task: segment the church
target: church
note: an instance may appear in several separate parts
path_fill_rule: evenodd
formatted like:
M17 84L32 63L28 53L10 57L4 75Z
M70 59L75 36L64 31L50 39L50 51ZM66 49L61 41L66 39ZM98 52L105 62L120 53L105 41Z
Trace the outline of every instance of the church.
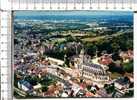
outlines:
M72 57L72 61L74 62L75 69L76 68L80 70L80 76L83 78L89 79L90 80L94 83L100 85L100 87L105 86L103 85L109 81L109 75L107 71L106 72L106 68L104 68L101 64L97 64L93 63L90 56L85 54L84 51L84 49L82 49L79 55L75 56Z

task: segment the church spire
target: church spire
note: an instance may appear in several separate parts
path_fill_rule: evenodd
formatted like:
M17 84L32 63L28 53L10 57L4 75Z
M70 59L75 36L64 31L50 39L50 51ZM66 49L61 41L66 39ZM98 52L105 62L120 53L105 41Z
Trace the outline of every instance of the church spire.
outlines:
M81 63L84 63L84 49L81 49L80 56L79 56L81 60Z

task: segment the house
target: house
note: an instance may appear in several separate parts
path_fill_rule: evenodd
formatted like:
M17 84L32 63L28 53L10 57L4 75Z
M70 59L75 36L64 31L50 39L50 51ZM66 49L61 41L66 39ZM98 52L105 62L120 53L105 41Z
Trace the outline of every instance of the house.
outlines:
M92 86L90 90L91 92L95 94L97 89L95 88L97 87Z
M97 96L94 97L97 97L108 98L112 97L112 95L107 93L107 92L104 87L102 90L101 88L98 92L97 90Z
M22 90L27 92L28 91L32 90L33 88L33 87L29 82L24 80L20 80L19 82L18 80L18 88L22 89Z
M127 89L129 87L130 83L130 81L128 77L122 77L118 78L117 80L115 80L114 84L117 89L122 90Z
M33 87L34 89L38 89L42 88L42 85L40 83L34 86Z
M48 57L47 58L48 60L54 64L61 65L65 64L64 63L64 61L59 59Z
M112 63L112 59L111 55L107 54L104 54L103 57L102 55L98 61L99 63L105 65L110 65L108 64Z
M124 63L128 63L129 61L133 60L133 57L134 55L132 50L127 50L129 51L124 51L126 52L122 51L120 52L119 55L123 60Z
M66 91L62 93L61 97L68 97L68 92Z

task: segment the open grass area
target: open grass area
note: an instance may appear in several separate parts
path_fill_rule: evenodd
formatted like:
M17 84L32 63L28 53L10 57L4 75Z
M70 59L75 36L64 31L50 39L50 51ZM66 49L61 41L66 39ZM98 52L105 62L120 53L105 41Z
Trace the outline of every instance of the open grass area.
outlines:
M101 39L103 39L107 36L100 36L96 37L90 37L82 39L82 40L86 42L90 42L97 41Z
M89 37L81 39L86 42L90 42L97 41L101 39L105 39L111 37L111 38L124 34L121 32L116 33L111 35L106 35L94 37Z

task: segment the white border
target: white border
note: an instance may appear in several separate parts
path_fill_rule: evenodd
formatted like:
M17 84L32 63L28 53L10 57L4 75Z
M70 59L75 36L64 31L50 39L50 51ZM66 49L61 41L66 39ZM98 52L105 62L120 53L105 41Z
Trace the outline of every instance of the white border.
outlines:
M91 3L83 3L82 0L70 0L73 2L65 3L54 3L53 4L54 0L50 0L52 1L52 3L48 2L49 3L43 3L42 0L40 0L39 1L39 3L38 3L34 5L34 1L34 0L28 0L24 0L27 2L19 3L23 0L16 0L17 1L21 1L19 2L15 2L15 0L1 0L0 1L1 6L0 4L1 9L5 10L99 10L99 9L104 10L124 10L122 11L128 10L137 11L137 0L126 0L127 1L126 3L122 3L118 0L116 0L116 1L115 5L113 0L103 0L105 2L103 3L98 3L97 0L94 0L91 1L95 1L91 4L92 8L93 9L91 9L90 4ZM102 0L98 0L99 1L101 2ZM35 0L36 2L37 1L39 0L37 0ZM77 2L80 1L79 3ZM124 1L126 1L124 0L122 0Z

